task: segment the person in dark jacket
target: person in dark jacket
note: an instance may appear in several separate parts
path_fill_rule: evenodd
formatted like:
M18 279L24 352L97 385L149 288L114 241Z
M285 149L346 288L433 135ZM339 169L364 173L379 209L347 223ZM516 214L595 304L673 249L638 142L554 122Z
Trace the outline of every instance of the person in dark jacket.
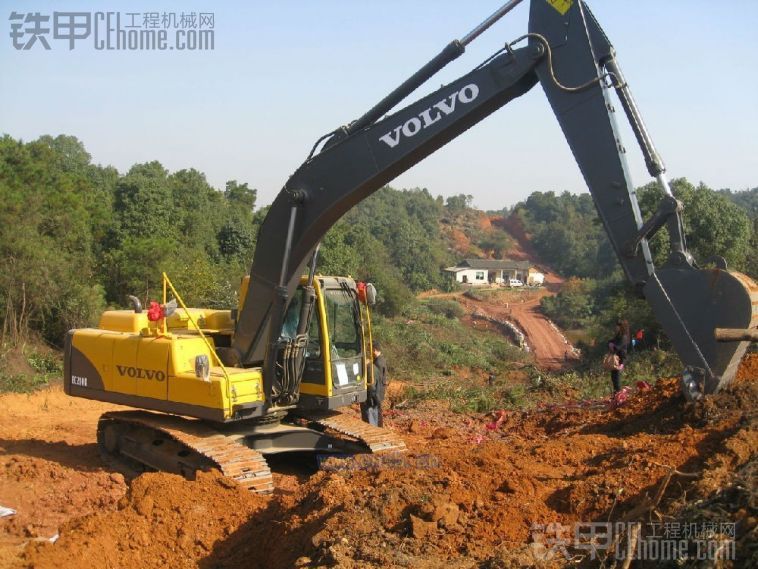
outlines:
M608 342L608 354L604 363L608 362L606 366L609 369L614 395L621 390L621 375L624 367L622 357L622 353L613 342Z
M374 341L372 345L373 353L373 362L374 384L367 387L367 398L365 402L361 404L361 414L364 421L374 426L383 427L382 406L389 380L388 376L386 360L382 354L381 347L378 341Z
M614 394L620 391L621 387L621 377L626 361L631 338L630 326L627 320L619 318L616 324L616 331L614 337L608 342L609 352L616 355L618 359L617 365L611 371L611 378Z

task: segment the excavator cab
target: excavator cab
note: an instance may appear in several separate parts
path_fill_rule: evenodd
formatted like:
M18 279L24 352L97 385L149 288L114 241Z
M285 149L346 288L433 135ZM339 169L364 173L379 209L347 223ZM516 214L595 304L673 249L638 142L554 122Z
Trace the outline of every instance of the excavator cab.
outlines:
M363 338L369 333L368 322L364 322L364 315L368 316L368 310L361 310L354 281L340 277L321 277L316 280L318 305L311 323L305 361L305 367L301 384L299 406L306 408L335 408L366 399L366 379L371 367L370 363L371 353L365 349L367 345Z
M345 277L318 276L314 278L311 294L308 277L304 276L292 297L284 316L276 348L276 363L272 389L273 399L285 405L294 403L299 409L330 410L366 400L366 381L371 373L371 341L369 297L359 294L359 288L353 279ZM249 277L244 277L240 291L240 311L244 304Z

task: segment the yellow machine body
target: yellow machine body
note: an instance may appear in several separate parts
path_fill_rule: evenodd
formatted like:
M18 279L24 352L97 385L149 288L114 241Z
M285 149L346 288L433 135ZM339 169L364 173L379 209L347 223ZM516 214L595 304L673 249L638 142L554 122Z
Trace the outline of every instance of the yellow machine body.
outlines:
M150 322L146 312L115 310L103 312L98 327L70 331L66 339L64 389L70 395L222 422L258 417L274 411L265 400L261 367L246 368L223 366L215 352L217 348L227 346L234 331L233 311L192 308L179 308L164 321ZM350 297L349 291L355 291L355 282L341 277L319 277L313 282L316 294L315 313L311 322L309 349L297 407L316 409L332 409L365 399L367 363L370 352L370 331L368 307L361 303L360 310L349 309L358 321L350 324L334 321L348 313L328 298L335 294L345 295L344 302L358 303L356 296ZM339 353L347 351L340 331L351 333L349 354ZM295 314L298 304L293 301L290 311ZM242 282L241 292L247 290L247 282ZM240 296L240 308L245 299L243 292Z

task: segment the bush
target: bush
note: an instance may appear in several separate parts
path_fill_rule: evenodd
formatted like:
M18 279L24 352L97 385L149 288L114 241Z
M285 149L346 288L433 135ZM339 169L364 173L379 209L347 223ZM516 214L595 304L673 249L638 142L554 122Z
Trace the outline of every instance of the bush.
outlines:
M48 379L42 375L11 374L0 373L0 393L12 392L13 393L29 393L48 385Z
M59 356L49 353L44 353L33 352L26 358L30 366L39 373L44 374L58 374L62 373L63 369L62 363Z
M472 299L473 300L479 301L483 301L485 297L484 296L481 292L474 289L470 288L463 293L464 296Z
M447 318L452 319L457 319L461 317L465 314L465 310L459 303L454 300L440 299L431 299L425 302L425 304L432 313L443 315Z
M3 351L0 355L0 393L4 392L27 393L46 386L52 380L58 379L62 375L63 365L59 355L42 347L40 351L33 351L25 355L19 347L8 348L3 345Z

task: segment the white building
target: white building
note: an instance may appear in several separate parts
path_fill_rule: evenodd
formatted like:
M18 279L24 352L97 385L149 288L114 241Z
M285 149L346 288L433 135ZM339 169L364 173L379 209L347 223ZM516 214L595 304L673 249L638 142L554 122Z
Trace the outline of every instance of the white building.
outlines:
M545 277L543 273L537 272L532 272L531 268L528 276L526 284L530 286L543 286Z
M535 270L529 261L499 260L485 259L466 259L455 266L446 268L445 271L453 275L457 283L474 285L507 284L510 279L518 279L523 283L527 283L529 274Z

